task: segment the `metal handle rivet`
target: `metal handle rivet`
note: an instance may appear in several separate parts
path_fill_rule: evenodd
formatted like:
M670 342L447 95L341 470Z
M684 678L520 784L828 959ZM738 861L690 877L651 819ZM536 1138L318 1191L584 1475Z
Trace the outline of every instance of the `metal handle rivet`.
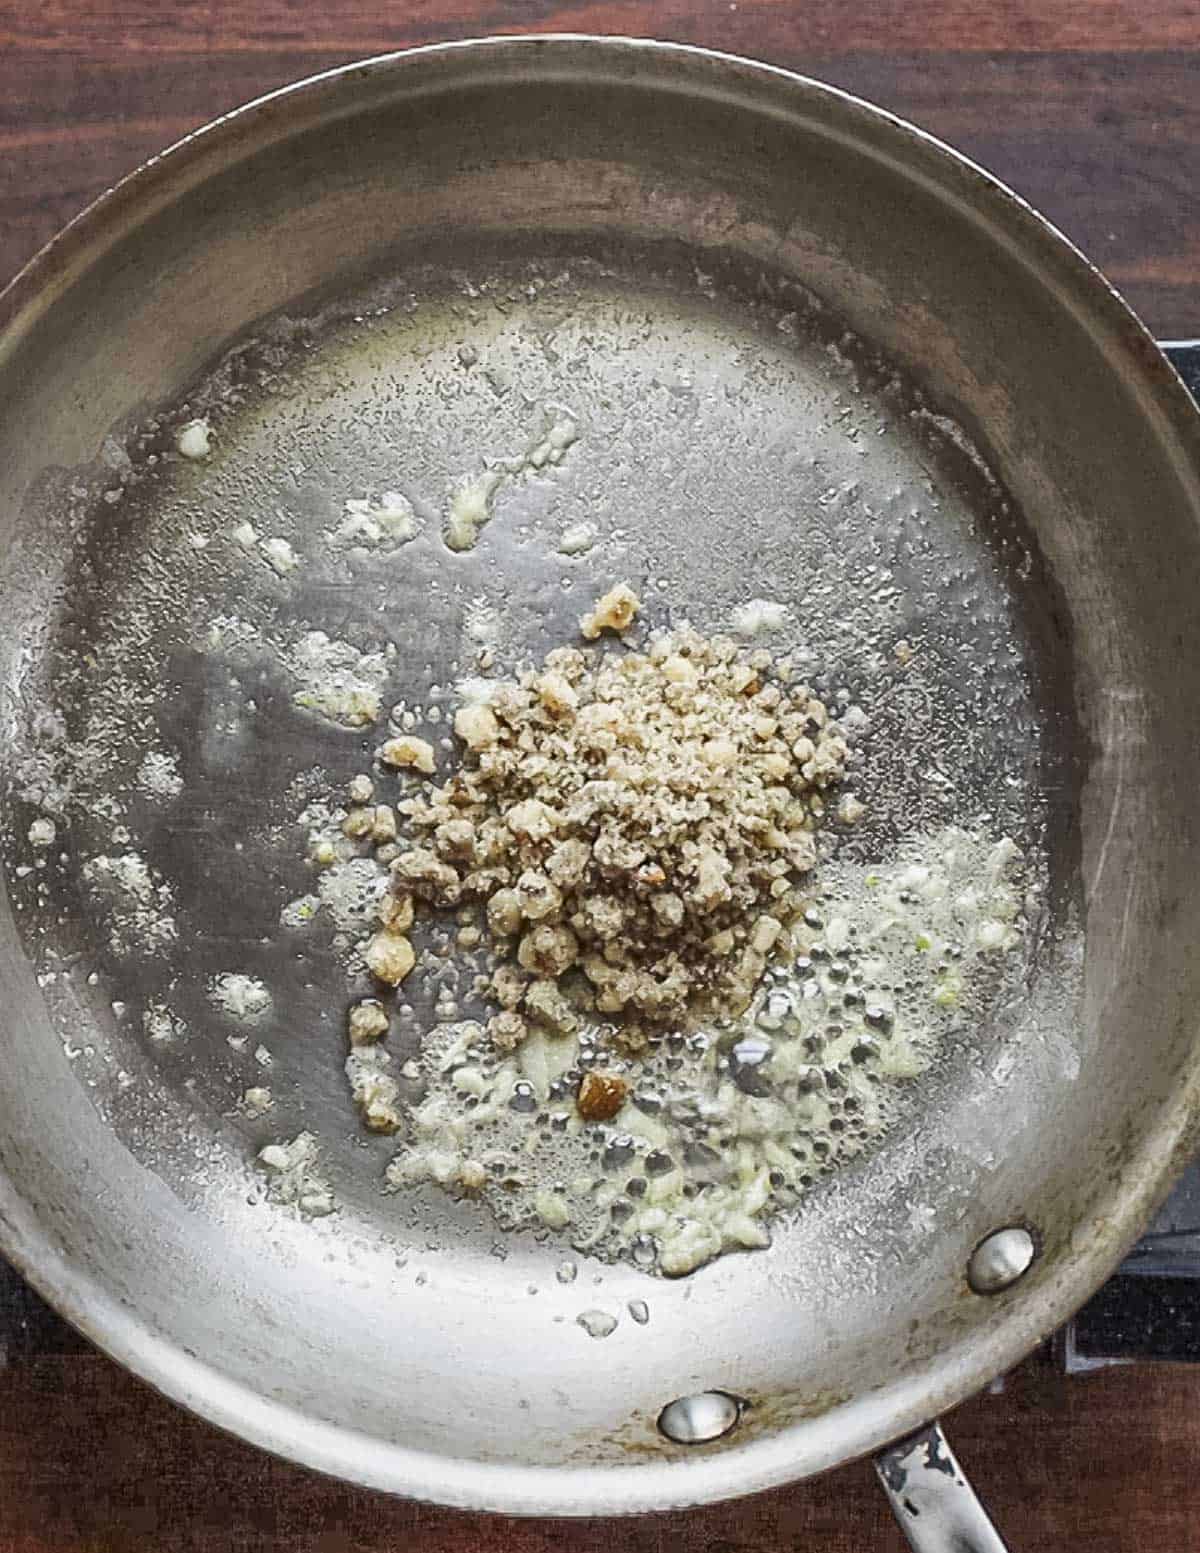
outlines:
M666 1438L677 1444L693 1445L711 1442L729 1433L740 1420L743 1404L740 1399L721 1391L707 1391L674 1400L664 1407L658 1418L658 1428Z
M1029 1269L1035 1258L1037 1248L1032 1234L1024 1226L1009 1226L994 1232L981 1241L970 1257L967 1270L968 1283L973 1292L982 1295L996 1294L1013 1286Z

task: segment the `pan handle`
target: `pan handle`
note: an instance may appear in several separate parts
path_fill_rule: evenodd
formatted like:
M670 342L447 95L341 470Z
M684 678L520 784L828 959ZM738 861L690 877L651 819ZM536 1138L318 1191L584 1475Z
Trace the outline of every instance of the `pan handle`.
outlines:
M897 1520L914 1553L1008 1553L1003 1543L958 1463L939 1424L934 1422L877 1454L874 1464Z

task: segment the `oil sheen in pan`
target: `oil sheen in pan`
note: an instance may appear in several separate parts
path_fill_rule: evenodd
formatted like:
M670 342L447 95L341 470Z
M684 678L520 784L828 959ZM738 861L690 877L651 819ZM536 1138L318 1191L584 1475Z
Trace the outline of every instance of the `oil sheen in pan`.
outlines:
M955 823L1014 836L1051 883L1068 870L1049 848L1056 795L1065 791L1064 688L1033 676L1055 627L1022 526L967 437L801 291L766 274L702 273L662 252L635 257L497 261L472 271L412 269L342 300L319 299L267 324L223 358L182 404L113 435L96 466L64 475L44 497L73 541L44 644L27 674L27 716L8 768L18 823L9 844L10 879L68 1050L118 1132L185 1198L227 1215L253 1211L255 1150L306 1128L317 1134L345 1230L491 1243L496 1229L483 1210L432 1193L383 1197L377 1187L390 1147L359 1133L341 1072L346 974L327 942L280 931L280 908L311 888L297 815L367 765L379 732L352 724L363 697L418 706L447 732L455 685L484 651L511 668L567 638L598 588L627 577L643 595L647 620L720 630L754 598L788 606L771 649L789 652L819 693L870 709L857 784L871 809L842 854L851 862L885 854L907 836ZM443 529L461 493L479 493L486 522L472 548L449 551ZM231 1019L212 1000L214 977L246 976L251 1018ZM934 1073L906 1097L896 1134L938 1099ZM211 427L207 457L180 457L178 430L195 419ZM983 1024L946 1057L947 1072L995 1037ZM272 1106L256 1118L236 1108L246 1089L268 1087ZM396 527L376 540L353 521L395 509ZM32 848L26 828L40 817L56 825L55 845Z

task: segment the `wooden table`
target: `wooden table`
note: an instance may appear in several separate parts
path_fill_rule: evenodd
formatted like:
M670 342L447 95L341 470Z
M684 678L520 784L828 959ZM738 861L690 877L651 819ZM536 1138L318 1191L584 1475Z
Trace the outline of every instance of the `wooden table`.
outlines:
M394 7L351 0L318 8L295 0L124 0L43 0L20 7L0 3L0 279L14 270L73 213L135 163L218 112L269 88L351 58L436 39L529 28L651 34L752 54L824 77L908 116L978 158L1048 214L1106 270L1161 338L1200 334L1200 12L1196 0L706 0L414 0ZM411 1545L436 1550L740 1553L899 1549L868 1467L851 1467L816 1483L718 1509L624 1523L523 1523L451 1514L359 1493L272 1461L176 1411L80 1343L0 1355L0 1553L217 1553L378 1553ZM1147 1365L1064 1379L1045 1358L1029 1362L998 1392L967 1404L952 1420L953 1440L1017 1552L1200 1549L1200 1373Z

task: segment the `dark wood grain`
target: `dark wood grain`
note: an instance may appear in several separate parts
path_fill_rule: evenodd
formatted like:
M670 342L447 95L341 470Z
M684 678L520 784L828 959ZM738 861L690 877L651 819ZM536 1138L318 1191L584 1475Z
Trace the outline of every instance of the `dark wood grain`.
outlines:
M719 0L417 0L405 6L355 0L319 8L300 1L51 0L49 5L0 5L0 281L97 193L172 139L247 98L347 59L442 38L536 29L654 34L755 55L817 75L879 101L960 146L1013 184L1091 254L1163 337L1200 333L1200 7L1195 0ZM10 1358L0 1406L0 1553L377 1553L419 1545L425 1553L548 1553L553 1550L643 1553L864 1553L901 1548L866 1466L851 1467L810 1485L715 1509L621 1524L552 1525L461 1516L379 1498L309 1476L223 1437L157 1398L91 1350ZM967 1404L953 1419L954 1441L1017 1553L1200 1549L1200 1376L1189 1370L1137 1367L1066 1380L1043 1360L1027 1364L1002 1391Z
M911 0L881 0L860 7L841 0L672 0L653 6L646 0L420 0L406 7L355 3L314 9L289 0L246 6L215 0L190 6L141 0L114 6L59 0L43 9L0 11L0 276L10 274L95 194L166 143L249 97L351 58L427 41L497 31L568 29L648 33L749 53L813 73L881 102L975 155L1051 217L1100 264L1161 336L1178 337L1200 330L1200 3L1196 0Z
M903 1545L866 1464L790 1489L703 1510L620 1522L539 1522L452 1513L361 1492L305 1473L222 1436L154 1396L97 1354L43 1357L9 1371L0 1412L0 1548L6 1553L394 1553L416 1547L423 1553L634 1553L899 1553ZM1198 1378L1191 1371L1146 1366L1066 1379L1045 1362L1031 1362L1004 1387L961 1408L950 1421L955 1447L1017 1553L1189 1553L1200 1545Z

